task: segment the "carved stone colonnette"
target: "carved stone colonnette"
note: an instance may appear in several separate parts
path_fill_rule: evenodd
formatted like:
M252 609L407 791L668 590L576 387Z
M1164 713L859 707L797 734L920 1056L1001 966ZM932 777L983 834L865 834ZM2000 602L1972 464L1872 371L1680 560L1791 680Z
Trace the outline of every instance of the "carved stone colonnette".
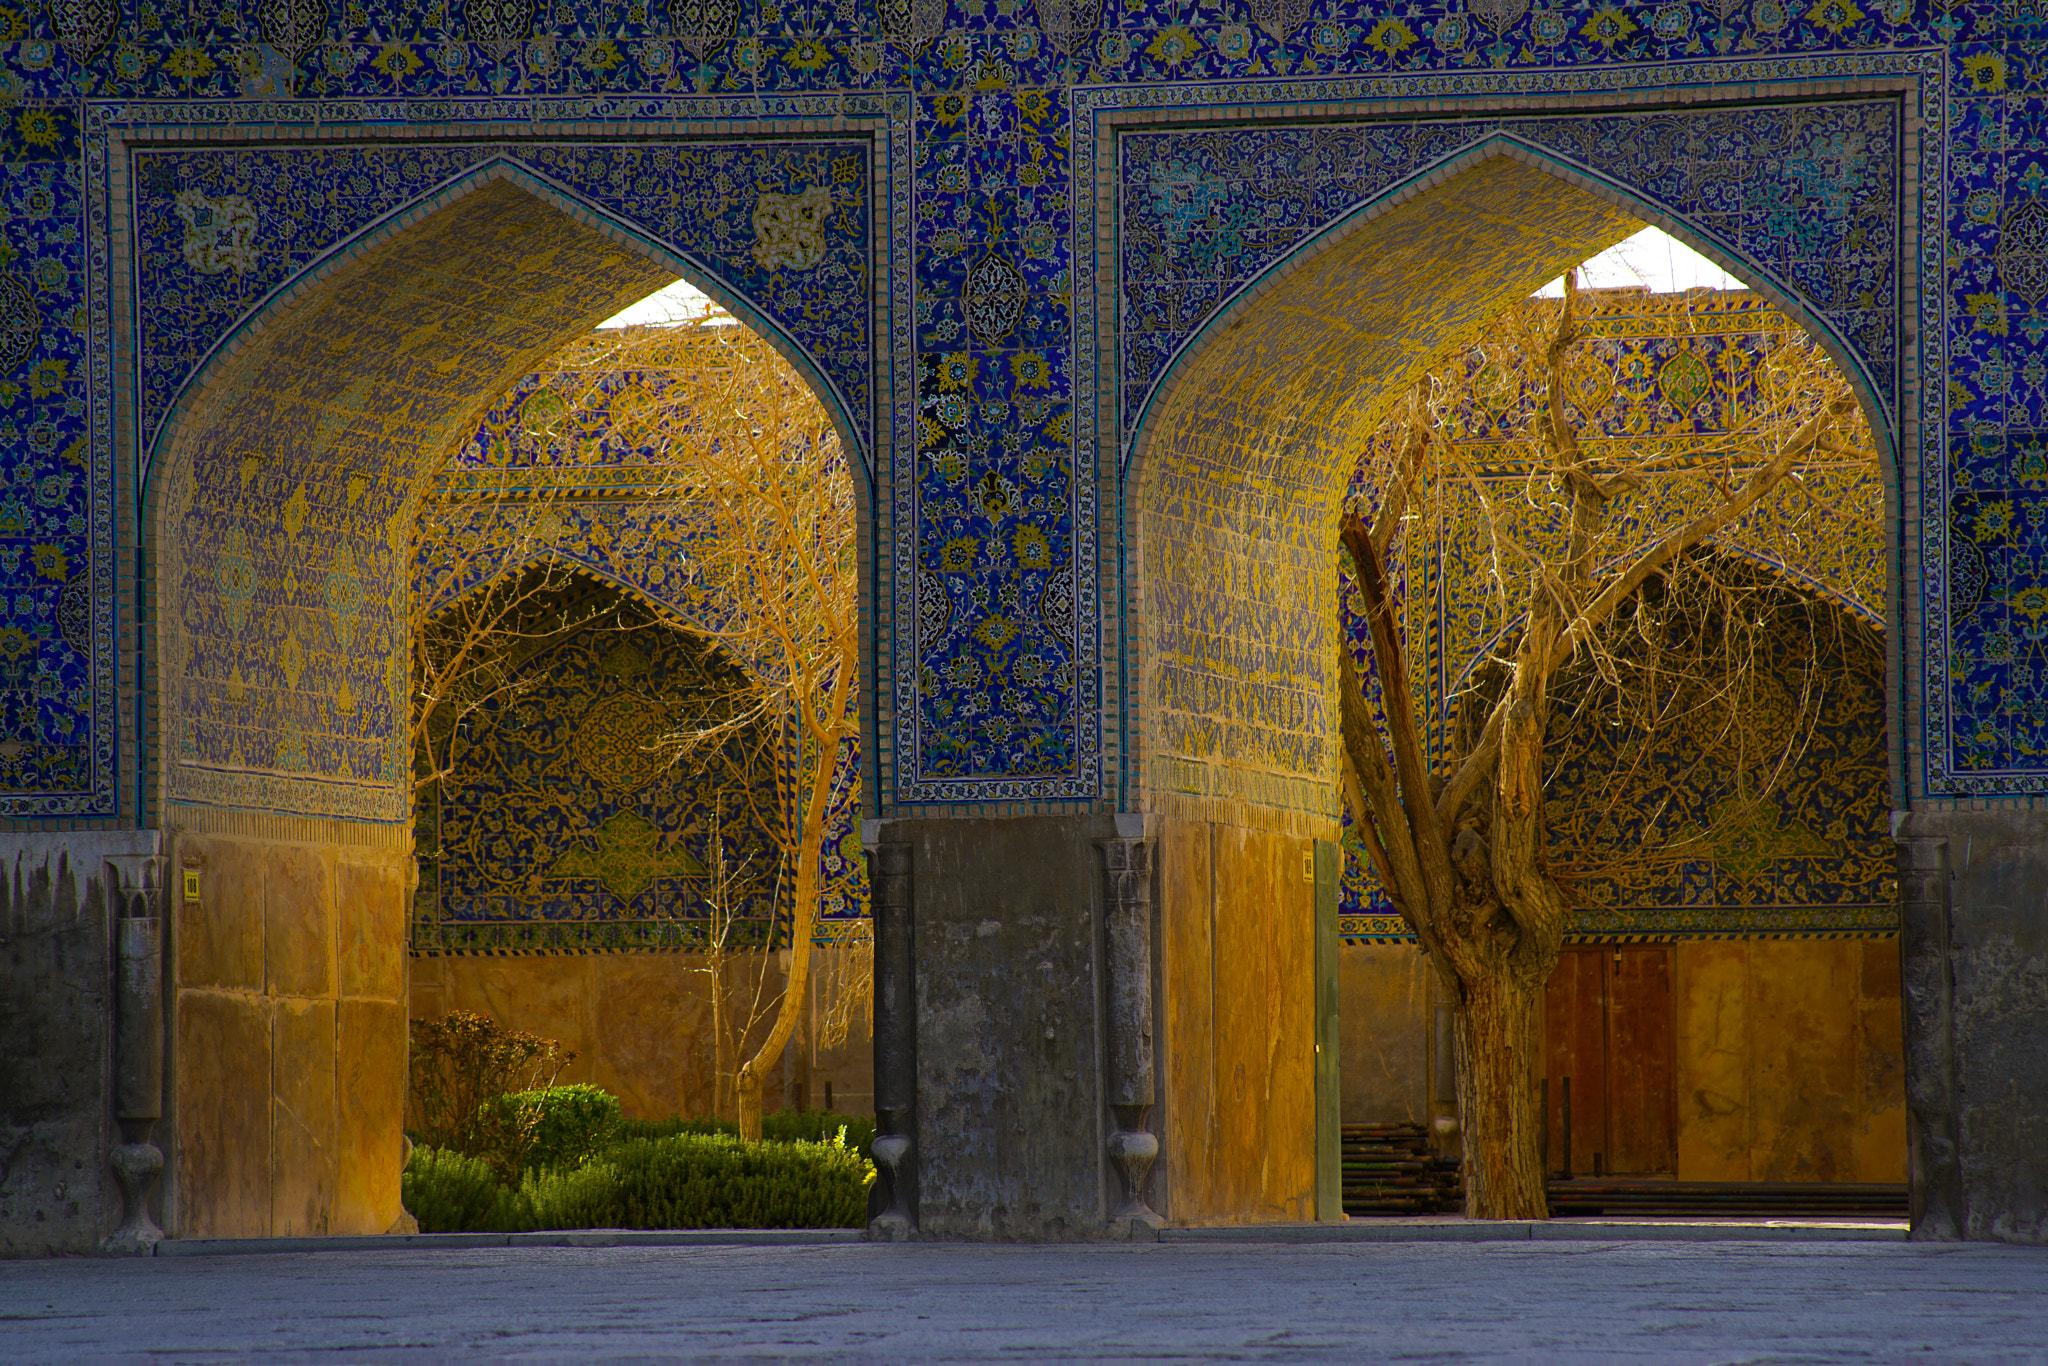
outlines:
M124 1217L120 1227L100 1244L100 1252L111 1255L149 1254L165 1235L151 1216L149 1206L164 1168L164 1154L152 1140L163 1111L164 1045L162 922L158 907L160 858L154 854L110 856L107 861L116 940L115 1063L115 1103L123 1141L112 1149L108 1158L121 1190Z
M914 962L912 848L909 844L871 844L867 852L874 928L874 1080L876 1135L872 1149L878 1172L870 1207L869 1236L879 1241L908 1240L917 1231L916 1105L916 990ZM867 834L880 824L871 821Z
M1114 1127L1106 1146L1121 1182L1121 1202L1109 1218L1112 1235L1139 1239L1155 1234L1165 1220L1146 1203L1146 1185L1160 1145L1148 1126L1156 1097L1153 1045L1152 938L1152 844L1143 837L1143 816L1118 815L1118 837L1097 843L1103 857L1107 998L1108 1104Z

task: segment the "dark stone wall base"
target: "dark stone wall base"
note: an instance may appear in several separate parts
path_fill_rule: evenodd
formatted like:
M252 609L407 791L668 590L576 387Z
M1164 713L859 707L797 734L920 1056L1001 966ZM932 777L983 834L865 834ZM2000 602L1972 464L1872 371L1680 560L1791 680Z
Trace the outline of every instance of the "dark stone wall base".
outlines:
M1915 812L1901 824L1902 956L1914 1238L2048 1243L2048 810Z
M108 859L146 857L156 852L157 832L134 830L0 834L0 1257L91 1253L122 1219L123 1201L108 1159L121 1138L116 1122L114 1089L115 951Z
M995 820L898 820L881 823L880 842L909 846L914 890L917 1236L924 1239L1091 1241L1116 1237L1109 1220L1122 1197L1106 1157L1102 856L1096 842L1116 837L1114 817L1024 817Z

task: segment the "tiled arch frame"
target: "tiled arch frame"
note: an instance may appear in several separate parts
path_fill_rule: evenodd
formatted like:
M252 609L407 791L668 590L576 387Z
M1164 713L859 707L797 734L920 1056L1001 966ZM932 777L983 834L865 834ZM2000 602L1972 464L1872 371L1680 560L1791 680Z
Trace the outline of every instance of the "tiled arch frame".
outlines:
M845 448L860 453L864 467L874 462L865 437L867 420L857 421L848 395L828 377L815 358L786 329L708 267L667 243L520 163L514 154L499 155L411 202L396 205L371 226L349 238L278 288L218 343L180 389L172 411L156 433L143 435L141 459L145 505L154 493L148 473L157 453L173 447L185 418L206 401L217 380L217 365L270 328L287 321L292 310L318 291L335 272L424 219L497 181L516 185L570 219L658 264L695 286L761 336L801 374L819 396ZM864 507L872 492L863 488L860 494Z
M142 430L137 369L135 244L128 232L129 151L193 146L259 148L299 145L313 129L235 124L248 107L197 104L99 111L89 149L96 314L117 324L95 334L94 370L111 390L96 427L95 454L114 469L121 505L142 508L135 524L118 528L118 578L135 590L123 593L119 628L123 673L145 684L124 694L120 807L154 820L164 792L163 753L158 736L161 677L156 673L159 543L162 481L145 475L153 456L173 450L182 435L183 417L211 402L220 365L283 321L335 271L439 209L499 182L509 182L607 241L699 286L762 334L813 383L848 448L860 452L864 469L854 478L865 525L859 545L865 599L874 601L877 547L890 533L873 519L877 482L889 477L874 453L889 450L902 405L890 382L909 373L906 329L891 323L907 311L910 263L892 247L904 217L908 171L901 100L786 99L767 109L755 100L681 100L662 117L630 122L589 118L520 127L514 139L503 124L397 125L379 121L376 105L292 111L318 119L321 138L402 147L488 141L505 154L388 213L279 287L226 337L184 389L175 417L153 438ZM628 146L729 143L738 137L765 146L825 139L862 138L866 145L869 191L865 253L870 269L868 396L849 398L778 324L706 266L633 224L517 163L519 145L602 139ZM878 675L889 664L872 624L863 636L864 728L871 737L878 727L872 699L890 696ZM291 827L305 823L282 813L271 823ZM877 745L863 746L871 774Z
M1836 64L1778 63L1777 81L1716 82L1708 62L1698 86L1564 94L1527 75L1490 99L1454 98L1442 79L1348 81L1243 83L1207 90L1162 92L1090 91L1077 96L1077 140L1094 150L1094 181L1077 216L1076 254L1116 262L1130 192L1122 182L1121 136L1202 129L1465 120L1480 125L1522 116L1605 115L1675 111L1706 113L1763 101L1792 107L1851 99L1898 100L1901 143L1895 198L1886 208L1895 227L1897 326L1893 373L1879 374L1802 296L1762 266L1620 176L1577 165L1519 139L1480 131L1450 156L1329 218L1202 318L1133 415L1119 370L1122 291L1130 284L1101 281L1086 301L1080 342L1088 356L1076 402L1089 405L1098 452L1097 495L1115 511L1117 534L1103 536L1104 599L1121 605L1120 615L1105 614L1106 655L1120 664L1106 684L1104 713L1120 809L1145 809L1155 776L1146 772L1146 756L1158 752L1154 717L1139 689L1144 674L1149 588L1136 526L1154 427L1148 424L1205 340L1247 317L1284 278L1389 211L1424 195L1478 161L1501 155L1531 164L1672 233L1735 274L1819 339L1852 382L1886 460L1887 516L1893 529L1886 661L1892 780L1899 807L1920 784L1915 741L1921 709L1921 586L1917 581L1921 478L1944 459L1939 384L1928 377L1944 358L1921 343L1940 304L1923 296L1926 244L1942 240L1939 201L1920 187L1936 185L1944 93L1926 60L1906 54L1870 60L1852 74Z

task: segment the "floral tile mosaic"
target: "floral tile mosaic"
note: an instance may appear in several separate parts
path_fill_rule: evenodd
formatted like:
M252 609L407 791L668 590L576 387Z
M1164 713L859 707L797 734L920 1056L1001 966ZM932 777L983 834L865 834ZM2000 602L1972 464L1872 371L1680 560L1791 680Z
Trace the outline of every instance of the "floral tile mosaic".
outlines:
M877 493L876 723L890 736L872 798L885 810L946 803L1118 803L1119 641L1118 510L1099 503L1093 443L1103 403L1120 434L1155 372L1229 286L1455 134L1488 122L1587 168L1721 245L1837 332L1920 438L1897 456L1925 492L1915 596L1923 627L1905 646L1917 692L1915 789L1934 796L2048 791L2048 572L2038 551L2038 434L2048 430L2048 214L2041 119L2048 27L2037 5L1986 0L1715 0L1707 4L1403 0L823 0L439 0L265 0L181 8L140 0L56 0L0 8L0 430L0 561L9 588L0 644L0 809L18 819L131 815L149 752L163 744L121 709L135 669L119 634L116 548L138 519L134 478L185 377L254 304L330 245L387 219L434 185L501 155L637 231L675 244L712 279L791 334L872 448ZM889 305L848 310L828 288L774 295L734 200L674 193L727 167L794 169L805 142L804 185L828 180L847 244L832 267ZM1116 194L1125 220L1158 236L1144 291L1123 289L1121 246L1096 243L1096 166L1108 118L1151 110L1268 127L1234 141L1220 127L1132 132L1186 140L1191 181L1154 162ZM817 120L873 120L903 201L841 181ZM1344 154L1270 204L1246 190L1319 137ZM638 168L722 121L736 131L658 189L642 190ZM1498 107L1546 95L1595 102L1638 96L1661 107L1585 115ZM1097 295L1134 299L1134 327L1104 340ZM1373 105L1432 100L1428 117L1373 118ZM375 131L347 160L323 138ZM132 243L136 275L115 280L116 242ZM468 145L447 136L457 126L496 130Z

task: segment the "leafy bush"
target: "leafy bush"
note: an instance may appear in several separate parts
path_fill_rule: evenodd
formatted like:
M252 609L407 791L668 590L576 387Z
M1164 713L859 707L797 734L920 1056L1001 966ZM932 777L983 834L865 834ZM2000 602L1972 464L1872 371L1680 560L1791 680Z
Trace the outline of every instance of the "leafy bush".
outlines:
M722 1135L680 1134L665 1138L624 1142L577 1167L527 1170L516 1190L499 1184L488 1162L445 1151L417 1146L401 1180L404 1202L426 1232L505 1231L587 1228L677 1229L858 1227L864 1222L873 1166L851 1148L837 1143L750 1143Z
M762 1120L762 1139L769 1141L792 1142L797 1141L828 1142L844 1128L846 1145L863 1156L869 1156L875 1129L873 1118L821 1110L769 1113ZM654 1139L683 1134L714 1134L737 1135L737 1125L729 1121L703 1118L692 1119L673 1118L661 1120L622 1120L617 1133L618 1141Z
M415 1216L422 1232L453 1232L486 1230L494 1227L493 1212L503 1193L491 1165L482 1159L423 1145L415 1145L401 1176L401 1197L404 1208Z
M503 1137L495 1128L486 1104L502 1094L551 1087L561 1068L577 1055L561 1050L558 1042L526 1032L509 1030L488 1017L456 1010L434 1020L412 1020L410 1026L409 1105L412 1131L418 1142L475 1157L496 1149Z
M873 1116L856 1116L821 1110L806 1110L763 1115L763 1139L783 1141L831 1142L844 1129L846 1146L864 1156L870 1156L870 1145L875 1135Z
M524 1171L543 1168L575 1167L609 1145L620 1122L621 1104L616 1096L590 1084L575 1084L500 1095L486 1103L483 1127L493 1140L489 1156L507 1182L515 1179Z
M858 1227L866 1221L867 1188L874 1173L870 1163L850 1148L836 1143L750 1143L723 1135L677 1134L668 1138L624 1142L580 1168L528 1174L498 1215L510 1230L581 1228L677 1229Z
M673 1117L659 1120L623 1119L616 1132L616 1141L621 1142L660 1139L682 1134L738 1136L738 1126L735 1122L711 1118L692 1118ZM764 1116L764 1139L767 1133Z

